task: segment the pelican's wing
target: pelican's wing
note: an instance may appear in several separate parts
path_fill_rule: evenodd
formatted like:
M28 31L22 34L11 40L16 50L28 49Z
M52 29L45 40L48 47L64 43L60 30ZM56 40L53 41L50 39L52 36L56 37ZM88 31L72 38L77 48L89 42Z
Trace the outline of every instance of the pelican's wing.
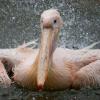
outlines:
M100 60L97 60L83 67L78 71L75 73L73 80L73 86L72 84L73 88L77 88L91 86L99 85L100 87Z
M88 46L81 49L79 50L86 50L91 49L97 45L100 44L100 41L96 42L95 42Z
M7 87L11 85L11 80L7 74L6 70L2 62L0 60L0 86L3 87Z

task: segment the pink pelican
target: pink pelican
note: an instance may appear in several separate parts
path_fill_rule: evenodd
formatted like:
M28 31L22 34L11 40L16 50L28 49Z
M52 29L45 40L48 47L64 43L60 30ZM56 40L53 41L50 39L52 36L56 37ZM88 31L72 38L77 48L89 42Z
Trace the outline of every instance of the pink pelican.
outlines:
M50 9L45 11L41 14L40 24L41 28L41 37L40 48L38 49L34 49L23 46L17 48L11 49L0 49L0 60L1 58L0 67L0 76L2 80L0 80L3 85L7 86L11 84L11 80L6 72L13 73L11 76L12 77L14 82L15 82L21 86L30 89L49 90L61 90L69 88L73 88L75 89L83 87L90 86L100 85L100 49L93 49L87 48L76 50L75 50L64 48L57 47L57 42L60 30L63 24L63 22L59 12L54 9ZM4 66L6 61L10 70L6 71Z

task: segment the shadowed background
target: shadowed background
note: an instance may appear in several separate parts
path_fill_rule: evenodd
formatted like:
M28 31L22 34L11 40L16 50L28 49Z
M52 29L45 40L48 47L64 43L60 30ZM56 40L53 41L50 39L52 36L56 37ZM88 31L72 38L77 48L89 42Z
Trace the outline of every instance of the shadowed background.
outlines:
M0 0L0 48L7 48L16 47L21 44L25 41L26 42L36 39L38 39L37 43L41 39L39 38L40 32L40 14L45 10L51 8L56 8L60 12L62 17L64 21L64 26L61 31L60 35L60 39L58 45L58 46L76 49L85 47L92 43L100 40L100 0ZM72 100L99 100L100 96L100 91L98 87L94 89L83 89L79 91L72 90L70 91L61 91L50 93L52 92L34 92L18 88L18 87L13 86L8 89L0 89L0 100L50 100L67 100L65 99ZM100 44L96 47L99 48Z

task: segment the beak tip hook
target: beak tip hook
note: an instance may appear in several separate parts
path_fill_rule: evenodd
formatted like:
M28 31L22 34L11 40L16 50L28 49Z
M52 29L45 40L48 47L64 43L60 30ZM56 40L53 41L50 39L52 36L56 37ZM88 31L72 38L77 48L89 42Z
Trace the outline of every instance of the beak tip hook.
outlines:
M43 89L43 84L39 84L37 87L39 91L42 91Z

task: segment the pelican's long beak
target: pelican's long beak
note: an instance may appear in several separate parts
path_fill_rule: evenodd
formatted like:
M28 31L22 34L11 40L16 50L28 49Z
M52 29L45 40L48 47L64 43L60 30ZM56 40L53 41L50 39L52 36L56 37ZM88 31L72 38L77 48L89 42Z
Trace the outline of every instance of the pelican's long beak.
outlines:
M56 35L52 30L53 29L46 28L48 29L43 29L42 33L41 42L39 54L39 61L38 59L39 63L38 61L37 75L37 85L39 90L42 90L44 86L45 81L47 77L47 75L49 68L51 65L52 56L53 52L55 49L55 45L57 36Z

